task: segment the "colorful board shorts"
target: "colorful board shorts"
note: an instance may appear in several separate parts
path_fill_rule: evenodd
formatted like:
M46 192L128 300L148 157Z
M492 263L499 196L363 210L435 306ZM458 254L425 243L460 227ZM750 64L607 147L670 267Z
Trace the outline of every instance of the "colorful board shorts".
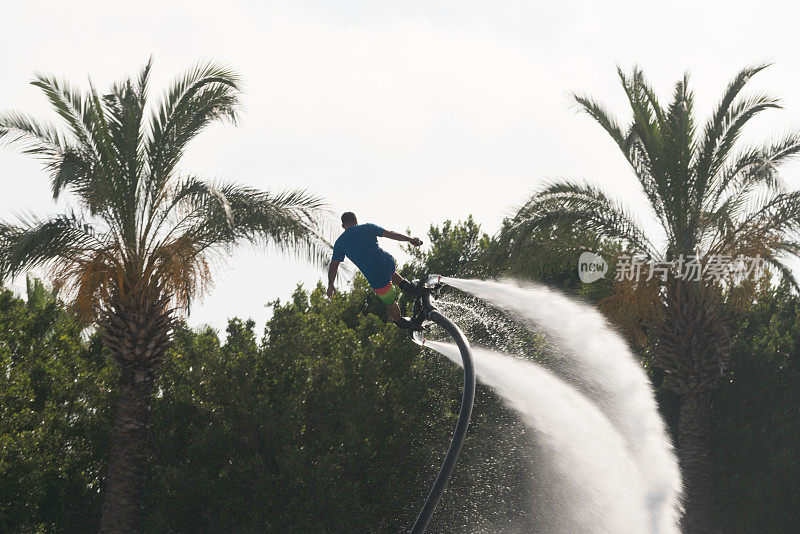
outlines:
M393 304L397 301L398 296L398 292L396 287L390 281L387 285L381 288L374 290L381 300L385 305L389 306Z

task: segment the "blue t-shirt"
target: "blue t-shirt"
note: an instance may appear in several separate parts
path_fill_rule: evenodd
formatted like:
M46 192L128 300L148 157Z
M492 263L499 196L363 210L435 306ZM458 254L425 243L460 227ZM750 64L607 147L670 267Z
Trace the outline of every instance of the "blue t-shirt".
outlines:
M378 246L377 238L383 234L384 229L374 224L368 223L350 226L339 237L334 244L332 260L340 262L347 256L359 269L365 276L371 287L379 289L389 284L392 276L395 271L395 259L388 253Z

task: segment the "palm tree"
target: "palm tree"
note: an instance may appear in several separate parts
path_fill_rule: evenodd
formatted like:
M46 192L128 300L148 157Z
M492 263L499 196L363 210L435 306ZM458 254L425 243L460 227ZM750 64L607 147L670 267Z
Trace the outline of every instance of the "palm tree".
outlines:
M16 223L0 222L0 279L36 267L47 269L57 286L73 294L76 310L99 327L105 345L120 368L119 395L106 476L101 532L137 532L148 450L146 430L156 368L167 357L177 313L189 311L190 303L208 287L213 260L223 258L236 243L264 244L282 251L296 251L307 259L322 263L329 247L318 231L322 220L321 200L300 190L277 194L229 183L211 183L177 169L189 142L208 125L221 119L236 121L241 91L237 74L216 64L199 65L175 81L156 105L148 108L148 83L152 60L137 75L113 86L107 94L99 95L93 85L83 93L51 77L38 74L32 83L41 89L62 121L62 129L13 112L0 115L0 139L21 145L25 153L43 159L50 177L54 199L68 193L75 209L47 218L30 217Z
M671 267L666 279L653 290L653 282L618 283L616 305L636 294L647 295L649 307L657 309L650 326L656 338L654 363L667 373L666 387L680 395L679 453L685 484L683 527L687 533L708 532L712 475L708 461L710 442L709 394L722 375L729 337L719 307L724 282L706 279L691 280L675 271L680 261L695 256L705 269L715 257L759 257L797 286L785 262L786 257L800 255L800 192L787 190L777 171L779 166L800 151L800 133L791 133L764 147L739 147L738 139L745 125L761 111L779 107L779 101L767 95L739 96L746 83L767 65L743 69L732 81L701 132L696 129L688 75L676 83L671 103L664 109L638 67L630 76L617 69L632 112L630 123L622 127L602 106L587 96L574 95L578 105L604 128L621 150L633 170L652 216L660 225L667 240L659 247L630 211L596 187L569 181L554 182L535 193L510 222L511 247L520 247L533 233L566 227L619 242L631 253L653 260L667 261ZM739 279L740 287L752 287L752 281Z

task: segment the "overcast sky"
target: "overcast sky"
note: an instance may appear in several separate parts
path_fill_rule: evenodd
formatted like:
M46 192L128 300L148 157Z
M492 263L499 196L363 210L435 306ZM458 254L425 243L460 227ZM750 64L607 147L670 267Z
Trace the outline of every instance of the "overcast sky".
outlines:
M767 112L753 123L744 140L765 140L800 125L800 50L797 45L797 9L790 2L626 2L378 1L196 2L15 2L2 5L0 109L14 109L52 118L40 91L28 84L35 72L51 73L85 87L89 75L99 89L138 71L152 53L155 59L150 91L157 95L173 77L200 60L214 59L229 64L245 78L246 90L241 125L214 125L197 139L183 161L183 169L212 178L233 179L265 189L306 188L326 198L333 213L354 210L360 219L423 237L429 224L473 215L488 233L495 232L504 218L542 183L562 176L596 182L646 216L637 186L623 158L606 134L570 102L571 91L590 93L624 119L626 103L614 69L640 65L665 100L676 82L688 68L701 117L706 117L731 78L744 66L770 59L776 63L752 82L749 92L767 91L782 97L786 109ZM299 282L313 288L323 272L278 255L241 248L216 274L215 286L189 317L190 325L209 324L223 331L228 316L253 317L262 330L268 301L287 298ZM4 146L0 150L0 219L25 211L47 214L56 211L40 164ZM791 184L800 184L800 165L791 165L785 176ZM400 246L387 241L384 248L400 256Z

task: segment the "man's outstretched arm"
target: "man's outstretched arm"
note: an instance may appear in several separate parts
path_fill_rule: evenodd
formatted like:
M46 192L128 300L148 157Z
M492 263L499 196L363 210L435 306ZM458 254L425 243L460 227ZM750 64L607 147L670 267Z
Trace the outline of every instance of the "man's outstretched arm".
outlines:
M332 260L329 267L328 272L328 281L327 296L331 298L335 291L334 282L337 276L338 268L340 261Z
M408 242L414 246L419 246L422 244L422 240L417 237L411 237L395 232L385 229L381 237L387 238L403 242Z

